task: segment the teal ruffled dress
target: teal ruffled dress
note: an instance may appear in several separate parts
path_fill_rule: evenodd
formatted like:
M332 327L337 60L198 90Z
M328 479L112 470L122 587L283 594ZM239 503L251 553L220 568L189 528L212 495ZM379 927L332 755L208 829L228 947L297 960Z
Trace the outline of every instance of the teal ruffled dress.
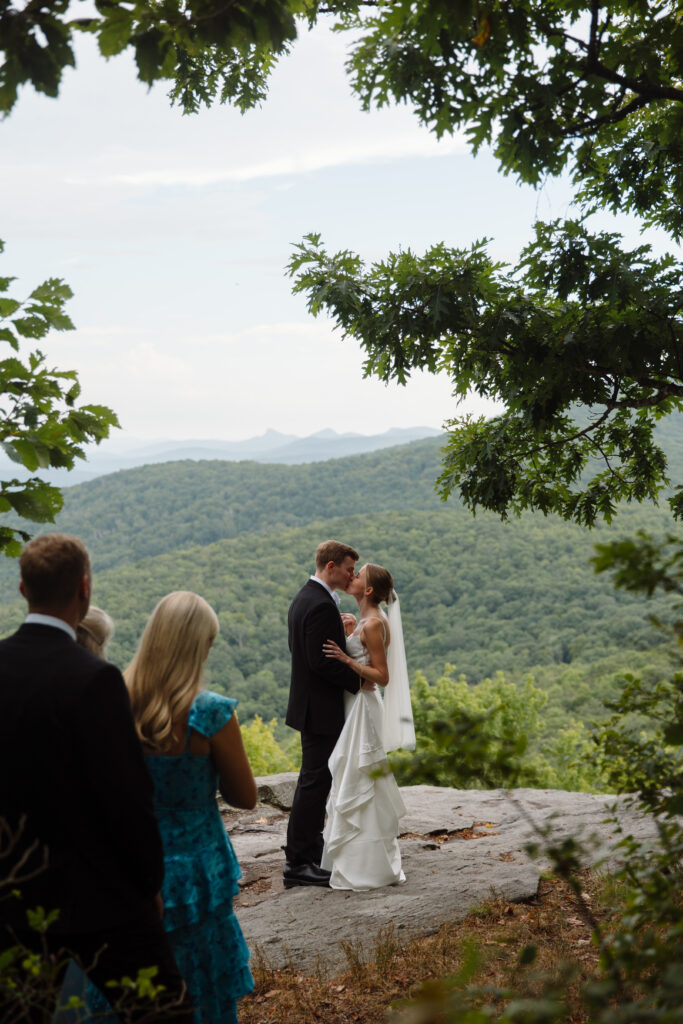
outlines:
M250 954L231 904L242 872L223 825L216 802L218 775L211 757L192 755L187 749L181 756L151 756L146 760L155 785L155 805L164 845L165 875L162 892L164 904L164 926L169 935L178 966L187 984L194 1007L196 1024L237 1024L237 999L252 991L254 984L248 964ZM231 719L237 701L205 690L197 696L190 711L188 730L192 729L209 739Z

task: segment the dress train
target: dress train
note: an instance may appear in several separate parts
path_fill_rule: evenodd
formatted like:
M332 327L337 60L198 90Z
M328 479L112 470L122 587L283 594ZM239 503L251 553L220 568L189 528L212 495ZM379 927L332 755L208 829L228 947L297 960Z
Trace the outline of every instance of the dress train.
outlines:
M332 783L327 805L327 819L324 831L324 848L321 867L331 872L330 887L364 891L405 881L398 840L398 822L406 809L388 762L382 742L384 707L379 690L369 692L361 690L355 695L345 694L346 718L344 727L329 761ZM358 647L359 661L364 652L359 639L354 635L347 640L347 650L356 657L354 640Z

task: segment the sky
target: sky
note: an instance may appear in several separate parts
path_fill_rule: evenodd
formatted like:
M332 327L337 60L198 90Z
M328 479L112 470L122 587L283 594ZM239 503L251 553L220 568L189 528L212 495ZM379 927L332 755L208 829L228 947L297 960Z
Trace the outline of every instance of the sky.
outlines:
M440 241L463 248L486 235L493 256L511 262L530 237L533 220L566 215L570 192L565 183L551 182L539 193L499 174L490 153L473 158L460 137L438 142L404 105L363 114L343 72L345 39L322 27L304 35L274 73L267 102L244 116L224 105L188 117L170 105L163 83L150 90L138 81L127 55L105 62L91 38L79 39L77 69L67 72L57 101L24 90L12 115L0 124L0 236L5 242L0 274L19 277L10 294L21 298L46 277L64 277L76 294L67 307L77 331L50 335L41 345L54 366L78 370L85 400L111 406L126 432L118 438L243 439L271 429L304 436L325 428L371 434L393 428L422 425L440 428L449 417L466 412L490 414L495 408L475 396L456 408L447 376L416 375L405 388L363 379L361 346L333 330L330 320L310 317L304 296L293 296L285 268L295 243L310 231L320 232L327 250L350 249L371 262L402 246L419 252Z

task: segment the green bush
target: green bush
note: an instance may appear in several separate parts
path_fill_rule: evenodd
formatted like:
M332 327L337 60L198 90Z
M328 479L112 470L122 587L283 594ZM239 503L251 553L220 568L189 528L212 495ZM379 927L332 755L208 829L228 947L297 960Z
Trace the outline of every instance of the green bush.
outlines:
M273 719L267 724L257 715L249 724L240 726L246 750L254 775L260 776L296 770L296 765L294 761L277 742L274 735L278 720Z
M603 778L595 744L581 723L571 723L553 737L545 737L542 713L548 695L528 676L520 686L508 681L502 672L471 686L463 674L455 678L453 666L447 665L444 675L431 685L420 672L411 692L418 749L414 753L398 752L390 758L399 784L405 785L422 783L460 788L494 788L504 786L590 790L603 786Z

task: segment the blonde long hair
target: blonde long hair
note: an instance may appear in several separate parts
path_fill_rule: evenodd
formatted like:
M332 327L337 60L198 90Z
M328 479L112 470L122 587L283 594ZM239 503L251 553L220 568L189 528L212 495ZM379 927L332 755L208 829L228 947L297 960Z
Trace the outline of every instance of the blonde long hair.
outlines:
M197 594L187 591L176 591L165 596L156 606L147 623L134 658L124 673L138 735L146 748L157 753L167 753L172 749L174 740L173 729L176 723L186 721L193 701L200 687L203 667L211 645L219 630L218 618L207 602Z

